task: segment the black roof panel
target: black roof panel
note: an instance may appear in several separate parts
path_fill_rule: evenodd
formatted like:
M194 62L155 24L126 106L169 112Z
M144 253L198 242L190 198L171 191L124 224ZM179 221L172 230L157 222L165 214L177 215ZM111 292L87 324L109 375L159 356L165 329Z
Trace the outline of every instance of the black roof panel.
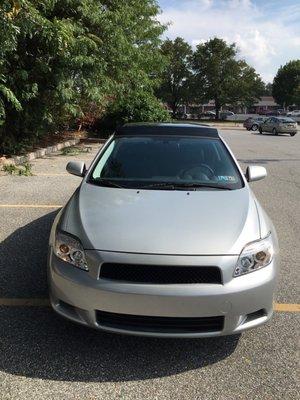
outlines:
M115 135L153 135L180 135L195 136L204 137L219 138L218 130L208 125L193 124L185 123L128 123L116 129Z

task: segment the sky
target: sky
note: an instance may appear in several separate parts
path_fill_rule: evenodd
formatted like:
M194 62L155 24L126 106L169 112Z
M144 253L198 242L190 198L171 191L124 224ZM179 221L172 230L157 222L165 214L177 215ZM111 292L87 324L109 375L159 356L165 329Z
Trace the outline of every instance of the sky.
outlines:
M255 68L265 82L272 82L279 67L292 59L300 59L300 0L166 0L158 0L162 12L159 18L161 22L170 24L164 36L173 39L178 36L182 37L194 47L198 44L214 37L221 37L229 43L235 42L239 50L239 57L244 59Z

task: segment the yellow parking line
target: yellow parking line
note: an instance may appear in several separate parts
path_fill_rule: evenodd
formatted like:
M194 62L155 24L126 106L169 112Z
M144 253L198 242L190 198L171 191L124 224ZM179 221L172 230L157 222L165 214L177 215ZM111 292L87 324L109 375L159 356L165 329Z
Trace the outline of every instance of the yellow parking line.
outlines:
M296 304L280 303L275 303L274 306L274 311L281 312L300 312L300 304Z
M4 204L0 204L0 208L59 208L63 206L61 205L49 205L43 204L45 205L39 204Z
M26 307L48 307L50 304L49 299L43 298L0 298L0 306L19 307L21 306ZM289 312L296 313L300 312L300 304L277 303L274 303L274 311L279 312Z

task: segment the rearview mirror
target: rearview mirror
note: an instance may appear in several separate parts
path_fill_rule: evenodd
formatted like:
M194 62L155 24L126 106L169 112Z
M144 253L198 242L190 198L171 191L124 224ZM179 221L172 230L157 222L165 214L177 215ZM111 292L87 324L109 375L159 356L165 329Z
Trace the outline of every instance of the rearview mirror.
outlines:
M77 176L82 177L85 175L86 171L86 167L84 162L78 161L69 161L66 167L67 172L69 172L69 173Z
M248 182L251 182L260 180L266 177L267 176L267 172L265 168L261 166L258 166L252 165L247 167L246 173L245 175Z

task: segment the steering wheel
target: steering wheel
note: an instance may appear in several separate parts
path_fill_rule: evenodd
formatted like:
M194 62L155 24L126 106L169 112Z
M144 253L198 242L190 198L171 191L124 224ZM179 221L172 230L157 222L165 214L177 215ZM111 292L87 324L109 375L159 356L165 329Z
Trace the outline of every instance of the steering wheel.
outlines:
M203 173L203 168L205 168L209 173L209 175L205 174L209 180L215 176L213 169L211 167L204 163L200 163L202 164L196 164L187 168L184 169L179 172L179 176L180 178L184 178L184 175L189 174L187 175L192 175L198 172Z

